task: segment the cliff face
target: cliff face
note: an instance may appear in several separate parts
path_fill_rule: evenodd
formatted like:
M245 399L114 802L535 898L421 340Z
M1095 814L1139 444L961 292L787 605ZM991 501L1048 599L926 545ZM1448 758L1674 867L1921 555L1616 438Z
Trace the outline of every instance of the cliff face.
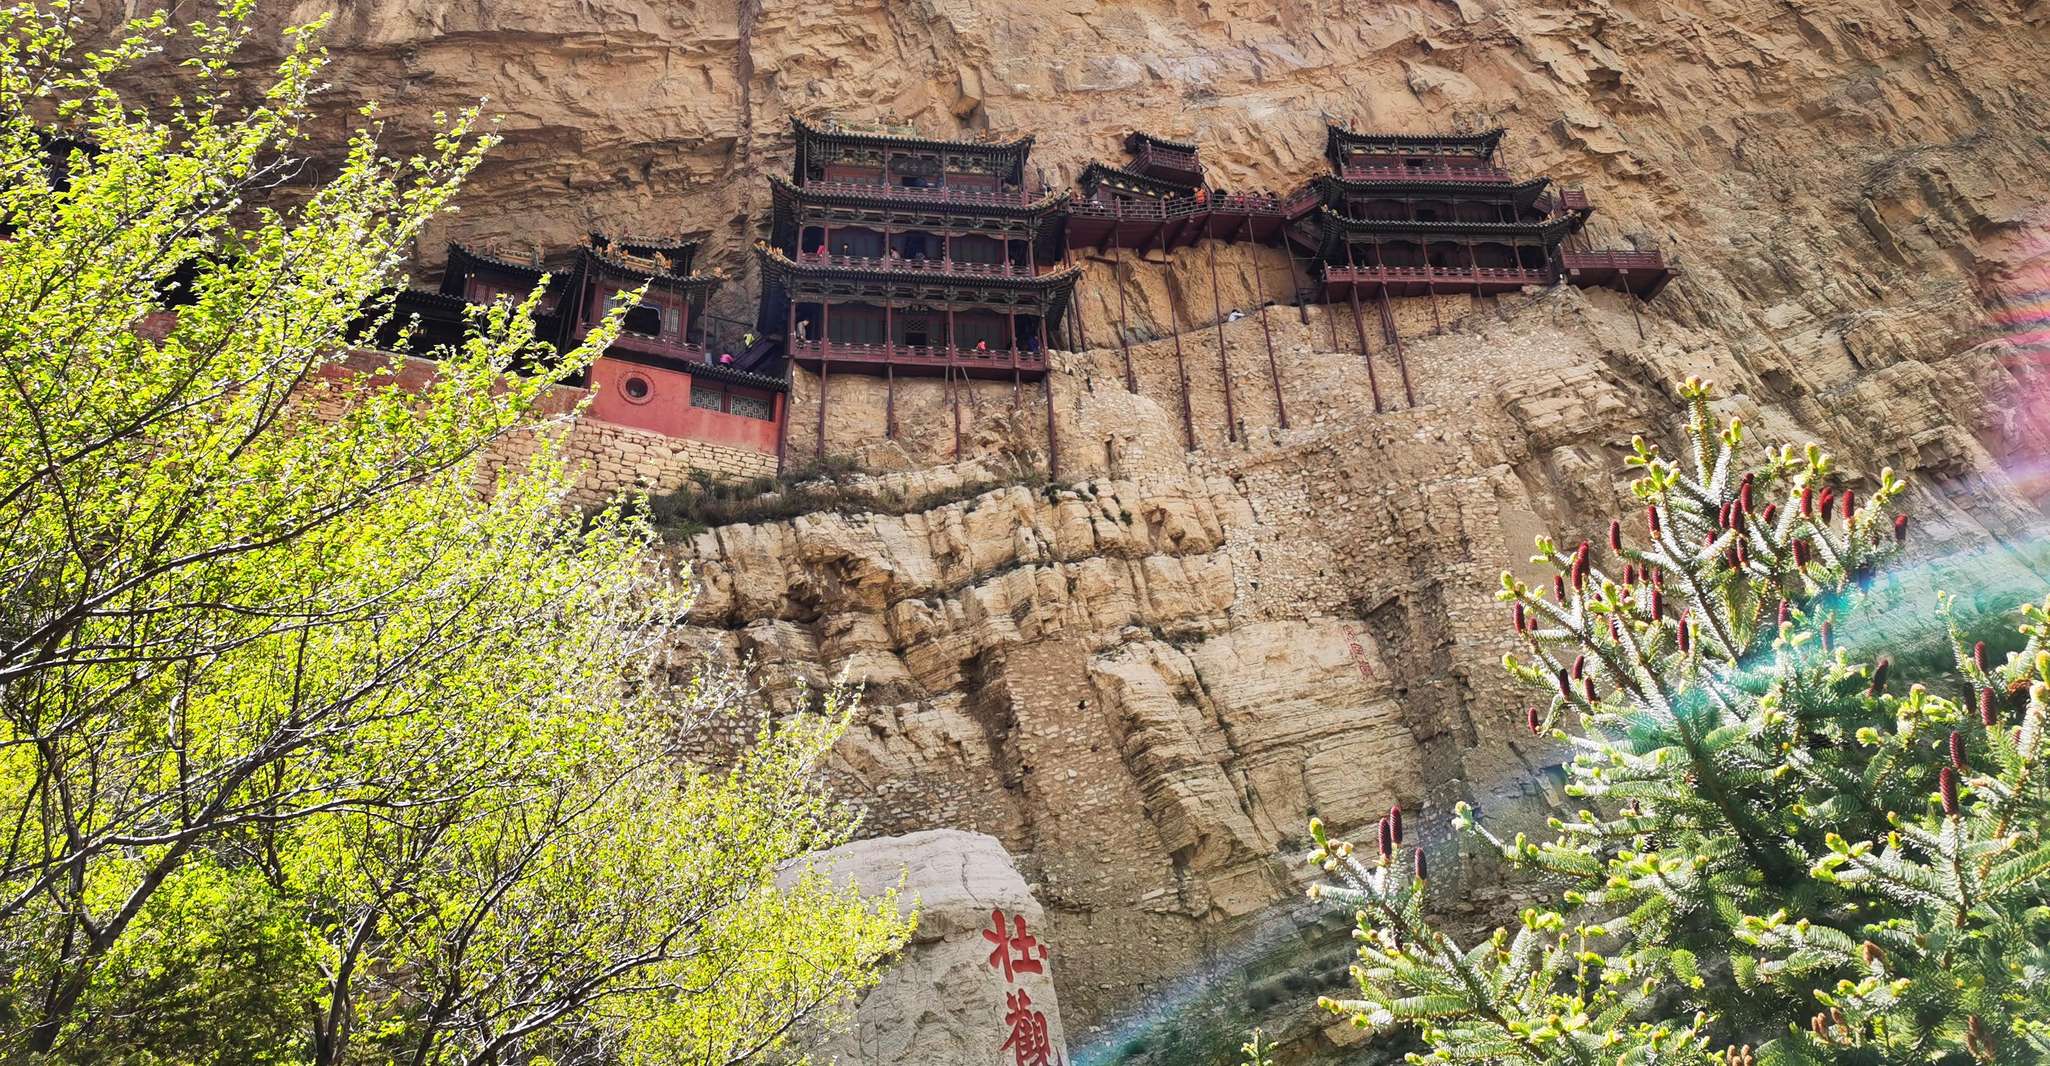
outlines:
M909 0L579 1L351 0L331 33L340 96L382 101L401 137L427 112L487 96L507 135L447 235L565 246L587 228L705 236L709 262L735 273L720 306L747 319L757 290L744 248L766 225L767 173L789 168L789 115L902 118L935 133L1034 133L1045 181L1060 185L1135 128L1197 141L1219 186L1289 188L1320 169L1324 115L1383 130L1507 125L1506 164L1587 188L1601 244L1654 239L1686 273L1649 306L1570 288L1488 300L1401 301L1402 365L1374 338L1372 384L1346 309L1276 307L1212 330L1218 312L1288 297L1286 261L1243 246L1189 249L1170 263L1090 260L1079 298L1092 350L1059 354L1046 396L986 383L970 397L963 464L936 387L899 396L904 441L884 447L872 382L835 380L827 451L861 453L906 500L982 480L1009 454L1044 458L1048 402L1061 447L1060 479L897 515L822 515L704 532L679 547L707 583L688 639L728 657L753 656L776 692L846 673L868 681L868 706L836 769L882 833L948 826L990 833L1021 857L1044 902L1069 1024L1102 1022L1204 953L1231 922L1295 890L1277 856L1313 810L1347 827L1402 801L1428 833L1452 801L1543 797L1547 752L1524 750L1519 701L1500 680L1505 621L1489 596L1499 569L1519 564L1533 532L1592 535L1627 504L1620 455L1633 432L1657 432L1674 408L1669 382L1692 372L1716 380L1762 439L1829 443L1857 470L1903 469L1929 550L2025 540L2043 517L2049 414L2028 315L2045 282L2050 99L2033 74L2050 43L2050 6L1853 0L1452 0L1398 4L1301 0ZM793 453L809 454L815 385L800 377L793 400ZM1120 283L1133 336L1134 396L1113 336ZM1183 374L1197 449L1184 449ZM265 14L304 19L325 3Z

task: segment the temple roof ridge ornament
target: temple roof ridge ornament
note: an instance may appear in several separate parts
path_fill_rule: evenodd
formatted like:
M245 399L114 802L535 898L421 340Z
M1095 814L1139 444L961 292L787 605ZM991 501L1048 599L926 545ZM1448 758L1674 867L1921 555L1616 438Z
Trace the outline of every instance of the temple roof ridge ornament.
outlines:
M1006 141L986 136L973 139L947 139L924 134L907 125L902 131L880 128L872 130L850 128L849 124L830 118L822 125L808 121L800 116L792 115L791 120L794 132L801 142L805 139L835 139L952 151L964 151L995 154L1024 154L1034 142L1033 135L1027 134Z
M1327 155L1334 164L1341 164L1348 149L1363 149L1390 153L1440 151L1446 154L1472 155L1484 160L1493 157L1507 129L1499 126L1478 132L1412 133L1358 131L1341 122L1327 120Z
M1092 160L1083 168L1076 181L1085 188L1085 193L1094 193L1092 179L1118 187L1117 181L1124 181L1152 189L1164 195L1185 195L1190 193L1198 186L1192 182L1180 182L1143 173L1118 165ZM1145 191L1145 189L1127 188L1127 191Z
M1141 131L1133 131L1127 135L1124 144L1128 151L1136 151L1139 145L1146 144L1174 151L1196 153L1200 151L1198 144L1193 141L1180 141Z
M673 260L604 251L582 244L579 248L579 268L595 272L622 274L670 290L710 289L729 279L723 272L691 273L673 273Z

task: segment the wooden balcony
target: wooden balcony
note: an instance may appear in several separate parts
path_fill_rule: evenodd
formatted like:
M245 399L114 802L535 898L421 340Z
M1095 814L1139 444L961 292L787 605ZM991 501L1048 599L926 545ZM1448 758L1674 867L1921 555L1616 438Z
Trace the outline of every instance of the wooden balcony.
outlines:
M1069 240L1076 245L1108 247L1114 232L1121 248L1173 247L1191 244L1202 238L1272 240L1286 222L1309 212L1321 201L1313 187L1288 198L1255 194L1224 194L1199 200L1192 196L1165 200L1121 199L1079 201L1070 205Z
M1140 173L1170 181L1199 185L1202 180L1202 167L1197 152L1173 149L1149 142L1141 142L1134 151L1132 169Z
M1047 365L1044 351L950 349L943 346L920 346L809 340L795 342L790 346L791 356L800 365L815 371L823 364L831 371L882 374L887 370L918 376L937 376L949 372L975 378L1008 379L1014 375L1031 380L1044 374Z
M1025 265L1009 263L981 263L947 259L935 259L838 255L821 255L814 253L799 253L794 259L800 266L851 270L980 278L1031 278L1059 267L1058 263L1044 265L1036 272Z
M1396 165L1355 165L1342 167L1340 177L1350 181L1399 182L1407 181L1476 184L1512 184L1514 180L1509 172L1499 167L1489 166L1460 167L1439 165L1419 167Z
M1025 207L1037 202L1043 193L1020 188L1008 191L966 187L933 186L919 187L843 181L809 181L802 186L806 190L830 194L879 198L917 205L952 205L966 207Z
M1655 297L1678 271L1668 265L1660 250L1597 250L1562 248L1560 252L1561 267L1567 281L1575 286L1587 288L1620 288L1646 300Z
M1546 285L1552 281L1552 272L1546 267L1523 267L1501 268L1397 266L1326 267L1323 288L1325 299L1335 301L1347 300L1355 290L1363 297L1384 292L1391 296L1423 295L1432 292L1498 294L1517 291L1527 286Z

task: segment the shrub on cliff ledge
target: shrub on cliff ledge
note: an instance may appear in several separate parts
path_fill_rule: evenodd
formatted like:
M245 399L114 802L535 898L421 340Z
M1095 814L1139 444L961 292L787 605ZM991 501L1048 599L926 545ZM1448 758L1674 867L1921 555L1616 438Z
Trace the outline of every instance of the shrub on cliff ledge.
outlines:
M1550 695L1547 709L1530 708L1528 727L1570 743L1569 793L1587 807L1552 823L1552 840L1497 839L1462 804L1457 822L1555 894L1479 945L1458 945L1425 917L1426 869L1420 850L1407 859L1400 811L1391 813L1366 859L1315 824L1313 861L1338 878L1312 892L1357 910L1357 996L1324 1002L1362 1027L1413 1026L1434 1049L1413 1061L1480 1063L2027 1063L2050 1056L2050 851L2043 836L2050 788L2043 763L2050 698L2050 608L2023 608L2024 650L1996 663L1952 626L1957 669L1973 698L1956 702L1890 678L1887 658L1865 662L1842 647L1848 607L1908 526L1885 508L1902 489L1889 470L1861 500L1818 449L1770 451L1761 469L1740 472L1741 426L1717 426L1700 383L1689 382L1691 460L1676 464L1639 441L1636 492L1647 504L1641 533L1611 524L1607 552L1540 541L1537 560L1557 571L1548 589L1504 577L1502 595L1526 652L1507 661L1515 677Z
M342 364L366 302L397 280L404 252L487 147L460 115L409 161L385 159L373 133L358 134L326 182L284 207L267 193L302 172L302 128L322 57L298 30L274 82L244 95L236 85L242 9L185 29L179 99L151 115L124 100L107 79L158 52L173 28L151 16L99 54L75 45L64 7L0 9L0 1061L135 1063L741 1061L780 1046L794 1021L873 979L875 960L905 935L896 911L784 869L795 856L846 838L848 816L817 789L813 767L843 722L831 713L775 730L733 767L713 773L673 758L670 730L732 697L716 680L669 702L650 667L680 603L677 583L653 566L646 523L618 510L587 521L565 506L566 473L549 445L478 495L479 451L538 422L541 378L507 376L508 367L562 365L534 339L529 307L498 306L416 392ZM566 363L577 366L610 336L610 325ZM53 140L29 116L59 123L68 137Z

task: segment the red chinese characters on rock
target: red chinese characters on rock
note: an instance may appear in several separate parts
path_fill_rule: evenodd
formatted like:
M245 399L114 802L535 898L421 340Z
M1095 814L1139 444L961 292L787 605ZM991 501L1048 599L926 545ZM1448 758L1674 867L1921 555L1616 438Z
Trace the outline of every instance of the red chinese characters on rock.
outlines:
M1007 1013L1004 1022L1011 1032L999 1050L1012 1050L1016 1066L1058 1066L1059 1056L1052 1046L1046 1019L1043 1012L1032 1009L1030 996L1024 989L1009 991L1006 997Z
M1359 642L1357 631L1349 628L1345 631L1349 641L1348 651L1356 666L1363 680L1373 680L1374 674L1368 662L1365 650Z
M990 967L1002 973L1007 985L1014 983L1020 973L1047 974L1048 948L1029 932L1026 919L1021 915L1008 916L1001 908L994 908L991 915L991 926L982 931L982 937L992 945L988 960ZM1006 993L1005 1024L1009 1033L999 1050L1012 1052L1014 1066L1060 1066L1060 1053L1054 1048L1044 1012L1033 1008L1030 994L1025 989L1009 989Z

